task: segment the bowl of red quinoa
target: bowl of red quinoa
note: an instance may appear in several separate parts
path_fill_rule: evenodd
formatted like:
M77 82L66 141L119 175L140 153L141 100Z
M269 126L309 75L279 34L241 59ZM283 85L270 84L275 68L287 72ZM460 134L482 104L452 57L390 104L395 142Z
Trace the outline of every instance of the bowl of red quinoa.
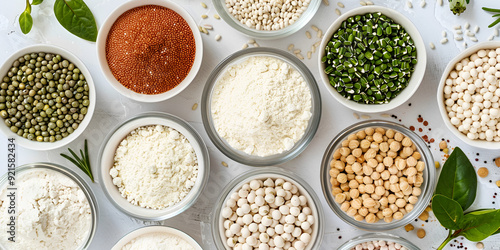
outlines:
M97 40L97 51L99 63L106 79L119 93L133 100L144 102L156 102L168 99L176 95L186 88L194 79L200 67L203 53L202 41L195 22L185 9L170 1L162 0L150 0L146 1L129 1L119 6L107 17L100 30Z

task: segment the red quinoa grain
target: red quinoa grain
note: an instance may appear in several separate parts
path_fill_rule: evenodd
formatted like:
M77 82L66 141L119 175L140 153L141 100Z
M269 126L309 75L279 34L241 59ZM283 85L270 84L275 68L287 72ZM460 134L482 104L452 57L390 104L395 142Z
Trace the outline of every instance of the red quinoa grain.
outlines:
M125 87L135 92L143 94L160 94L172 89L185 79L193 65L196 49L193 33L188 24L178 13L165 7L153 5L146 5L129 10L120 16L115 22L109 32L106 43L106 58L111 71L115 78Z

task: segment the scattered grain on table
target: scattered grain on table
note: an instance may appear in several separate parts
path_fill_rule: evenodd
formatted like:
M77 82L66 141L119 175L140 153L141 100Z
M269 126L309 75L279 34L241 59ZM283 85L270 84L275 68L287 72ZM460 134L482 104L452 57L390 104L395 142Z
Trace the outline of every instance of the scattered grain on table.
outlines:
M488 176L489 172L487 168L483 167L482 167L478 169L477 172L478 176L482 178L484 178Z
M435 167L436 169L440 167L440 163L437 161L435 161Z
M425 212L422 212L418 218L423 221L424 221L428 220L429 216L429 213L427 211L423 211Z
M414 230L414 226L411 224L409 224L404 227L407 232L411 232L410 231Z
M197 109L198 105L198 103L194 103L192 107L192 109L193 111Z
M417 236L421 239L425 237L426 236L426 232L425 230L421 228L422 229L418 229L417 232Z
M221 162L222 166L227 167L228 167L228 164L225 162L223 161Z

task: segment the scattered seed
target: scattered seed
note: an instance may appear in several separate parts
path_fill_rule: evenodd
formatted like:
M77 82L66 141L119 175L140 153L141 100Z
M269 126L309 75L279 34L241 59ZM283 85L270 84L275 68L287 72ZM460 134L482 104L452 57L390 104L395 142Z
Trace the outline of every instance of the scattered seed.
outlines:
M301 53L301 50L299 49L297 49L292 52L295 54Z
M425 210L427 212L431 212L432 210L431 206L430 205L426 207Z
M322 36L322 30L318 30L317 34L317 38L321 38Z
M356 119L360 119L359 115L357 113L353 113L353 115Z
M208 35L209 33L207 29L203 27L202 28L202 32Z
M414 230L414 226L411 224L409 224L404 227L407 232Z
M215 40L218 41L221 39L221 35L218 34L215 36Z
M479 32L480 28L480 27L476 25L474 29L474 32L477 33Z
M429 213L426 211L424 211L418 218L423 221L428 220L429 216Z
M439 0L437 1L439 6L442 6L443 4L443 0Z
M319 27L318 29L315 25L311 25L311 27L314 31L318 32L319 31Z
M467 48L467 43L465 42L463 42L463 47L466 48Z
M364 119L369 119L372 118L368 115L361 115L361 118Z
M499 34L499 32L497 28L495 28L494 31L493 35L494 34L496 36L500 35Z
M257 42L253 39L251 39L247 41L248 44L252 44Z
M204 27L200 26L198 27L200 32L203 32L203 28Z
M202 26L204 27L204 28L208 30L213 30L213 26L209 24L206 24Z
M448 42L448 39L447 38L443 38L440 42L442 44L444 44Z
M337 2L337 4L340 8L344 8L345 7L343 3L341 2Z
M312 37L309 31L306 31L305 33L307 38L309 39L313 38Z
M341 14L340 10L337 8L336 7L335 12L336 14L340 16Z
M460 30L458 30L457 29L456 34L462 35L464 33Z
M409 1L407 3L406 1L406 6L409 6L407 7L411 9L412 7L413 9L413 4Z
M448 148L447 147L447 142L443 140L439 143L439 148L442 149Z
M305 58L299 53L294 54L297 55L295 56L301 60L302 60Z
M437 161L435 161L435 167L437 170L440 166L440 163Z
M208 18L208 15L204 14L200 16L204 19Z
M462 41L463 39L463 37L461 36L456 36L453 38L457 41Z
M484 244L482 242L478 242L477 244L476 242L476 248L479 249L484 249Z
M316 52L316 46L312 45L311 48L311 52L314 53Z
M248 48L248 44L246 43L242 45L242 49L244 49Z
M479 40L475 37L471 37L470 40L474 42L477 42Z
M466 29L469 29L470 25L469 21L468 23L467 21L464 25L465 30Z
M461 28L461 26L459 25L457 25L455 26L454 27L455 30L460 30Z
M426 4L425 0L422 0L420 4L420 7L424 8Z
M307 58L310 59L311 59L312 55L312 51L308 51L307 54Z
M466 31L466 35L470 37L474 37L476 35L468 30Z
M375 4L371 1L366 1L366 5L373 5Z
M497 167L500 167L500 157L499 157L494 160L494 161Z
M488 41L492 41L494 38L494 36L492 35L488 37Z
M222 161L221 163L224 167L228 167L228 164L226 162Z
M385 114L381 114L382 117L387 118L391 117L391 115L389 114L383 113Z
M198 106L198 103L194 103L193 107L192 105L192 110L196 110Z
M365 6L367 5L366 2L362 1L360 1L360 5Z
M482 178L484 178L488 176L489 172L487 168L483 167L482 167L478 169L477 172L478 176Z
M442 35L443 37L447 37L447 33L444 29L442 32Z
M291 44L288 46L288 50L291 51L293 50L294 46L294 44Z
M450 149L447 148L443 149L443 152L446 154L450 153L449 152L449 150Z
M201 2L201 6L204 8L207 8L207 5L203 2Z
M430 42L429 45L431 49L435 49L435 47L434 43Z
M314 45L316 47L318 47L321 43L321 41L317 41Z
M417 236L420 238L424 238L426 235L426 233L424 229L418 229L417 232Z
M254 42L253 45L255 47L260 47L260 45L256 42Z
M498 180L497 182L496 180L496 184L500 189L500 180Z
M218 14L214 14L214 18L218 20L220 19L220 16Z
M329 6L329 1L327 0L323 0L323 3L327 6Z

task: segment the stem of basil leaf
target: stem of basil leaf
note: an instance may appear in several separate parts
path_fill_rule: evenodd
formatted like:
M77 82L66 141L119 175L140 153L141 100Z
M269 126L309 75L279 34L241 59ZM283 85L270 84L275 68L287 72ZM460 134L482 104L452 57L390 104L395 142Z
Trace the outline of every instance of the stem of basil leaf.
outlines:
M445 240L437 249L437 250L441 250L442 249L454 238L456 238L452 236L453 233L451 229L449 229L448 237Z

